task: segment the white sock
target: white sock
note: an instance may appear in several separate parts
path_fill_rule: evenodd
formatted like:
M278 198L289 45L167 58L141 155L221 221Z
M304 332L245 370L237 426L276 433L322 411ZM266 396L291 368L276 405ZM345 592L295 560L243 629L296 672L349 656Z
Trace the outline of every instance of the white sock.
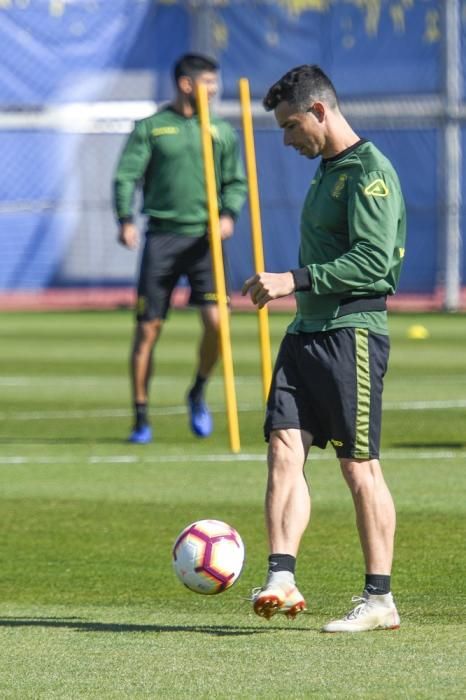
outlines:
M294 574L288 571L279 571L277 572L269 572L267 580L267 585L273 584L273 585L277 584L278 585L285 584L294 585L295 581Z

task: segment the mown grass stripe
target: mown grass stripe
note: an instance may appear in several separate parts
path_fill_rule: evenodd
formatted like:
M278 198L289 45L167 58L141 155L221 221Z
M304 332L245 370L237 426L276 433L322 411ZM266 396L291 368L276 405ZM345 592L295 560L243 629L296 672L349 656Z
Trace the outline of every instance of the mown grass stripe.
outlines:
M119 464L142 463L215 463L244 462L265 462L265 452L261 453L226 454L210 454L194 455L178 454L162 455L158 454L138 455L90 455L84 460L89 464ZM382 460L402 460L417 461L437 459L450 459L461 460L466 459L466 450L443 450L445 449L418 451L413 449L413 451L390 450L382 453ZM71 457L50 455L40 456L18 455L0 456L0 465L9 466L13 465L46 464L75 464L78 459ZM318 461L335 461L336 458L332 451L322 453L316 450L309 456L309 462Z
M103 409L63 410L57 411L53 410L0 412L0 419L14 421L43 420L59 420L105 418L124 418L132 416L131 408L104 408ZM457 400L408 401L394 402L387 401L383 407L383 411L420 411L453 410L466 408L466 399ZM187 410L185 405L153 407L150 415L158 416L181 415L185 414ZM262 404L258 403L238 403L239 412L263 412ZM223 405L209 404L210 412L223 414L225 410Z

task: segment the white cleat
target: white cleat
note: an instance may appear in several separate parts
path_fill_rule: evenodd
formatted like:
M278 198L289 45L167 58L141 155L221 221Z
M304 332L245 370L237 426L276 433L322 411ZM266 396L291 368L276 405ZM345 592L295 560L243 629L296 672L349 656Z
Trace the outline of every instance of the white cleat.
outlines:
M375 630L379 629L392 630L400 628L400 619L391 593L384 595L372 595L364 591L362 597L356 596L351 601L358 604L341 619L332 621L325 625L321 631L329 633L340 632L358 632Z

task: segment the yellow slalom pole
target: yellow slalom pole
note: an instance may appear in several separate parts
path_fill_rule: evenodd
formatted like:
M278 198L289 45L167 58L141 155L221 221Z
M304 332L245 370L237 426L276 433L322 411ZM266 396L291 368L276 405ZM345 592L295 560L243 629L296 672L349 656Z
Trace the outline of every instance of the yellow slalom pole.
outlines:
M248 183L251 231L255 270L256 274L265 270L258 186L251 106L249 83L248 78L240 78L239 87L247 173ZM258 310L258 322L260 343L262 376L264 401L267 399L271 381L272 364L268 312L267 306Z
M231 451L237 454L240 450L240 442L238 416L231 346L229 316L225 280L222 248L220 234L220 229L212 139L206 86L198 84L196 95L200 123L208 210L209 228L209 238L219 314L220 330L220 344L223 363L223 370L229 434Z

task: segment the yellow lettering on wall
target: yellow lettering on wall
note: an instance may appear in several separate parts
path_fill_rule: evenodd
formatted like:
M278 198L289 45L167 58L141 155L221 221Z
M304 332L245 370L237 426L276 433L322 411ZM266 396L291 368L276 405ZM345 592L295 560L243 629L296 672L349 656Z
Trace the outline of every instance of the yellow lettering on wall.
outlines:
M60 17L64 14L65 4L66 0L49 0L49 15L56 17Z
M378 35L382 14L382 8L387 7L394 30L397 34L404 34L406 30L406 12L415 8L416 0L277 0L277 4L288 11L290 15L297 16L310 11L326 13L337 5L344 7L352 6L358 10L363 16L365 32L367 36L374 37ZM440 20L438 10L434 9L426 11L426 26L424 38L431 43L438 41L440 37ZM348 49L354 45L354 37L352 33L344 32L341 43ZM466 5L463 5L463 12L466 19ZM423 0L417 0L418 4Z
M405 23L405 11L403 6L399 4L390 7L390 13L393 25L395 32L399 34L403 34L406 28Z
M381 8L381 4L380 0L364 0L361 4L366 7L366 16L365 23L366 31L369 36L373 36L377 35L380 20Z
M349 50L354 47L362 22L366 36L377 37L382 21L386 26L389 21L395 34L402 35L408 33L422 33L424 42L431 44L439 42L441 38L442 27L440 6L444 3L434 0L274 0L257 0L253 3L243 3L246 7L250 5L261 6L274 5L280 7L295 19L307 12L327 13L338 10L341 16L339 41L343 47ZM229 44L229 28L219 12L214 12L214 19L210 28L213 44L219 50L224 50ZM98 6L97 1L69 0L42 0L48 9L49 15L58 19L63 17L70 3L92 5ZM0 10L26 9L31 6L33 0L0 0ZM280 45L280 29L274 27L266 31L266 40L269 46L274 47ZM424 14L424 21L408 24L409 11L416 9ZM229 7L234 5L238 0L211 0L210 4L215 8ZM168 6L185 5L187 0L156 0L159 4ZM466 0L461 0L462 21L466 23ZM195 6L201 3L192 1ZM131 0L143 2L148 0ZM349 29L348 22L353 25ZM421 5L425 10L420 10Z
M435 10L430 10L426 12L426 22L424 36L424 40L428 43L434 43L439 41L441 36L440 29L440 19L439 12Z
M291 15L298 15L306 11L313 10L322 12L330 8L330 0L278 0L278 4L284 7Z
M217 17L213 25L212 31L215 44L219 49L225 49L228 44L228 28L224 21L220 21Z

